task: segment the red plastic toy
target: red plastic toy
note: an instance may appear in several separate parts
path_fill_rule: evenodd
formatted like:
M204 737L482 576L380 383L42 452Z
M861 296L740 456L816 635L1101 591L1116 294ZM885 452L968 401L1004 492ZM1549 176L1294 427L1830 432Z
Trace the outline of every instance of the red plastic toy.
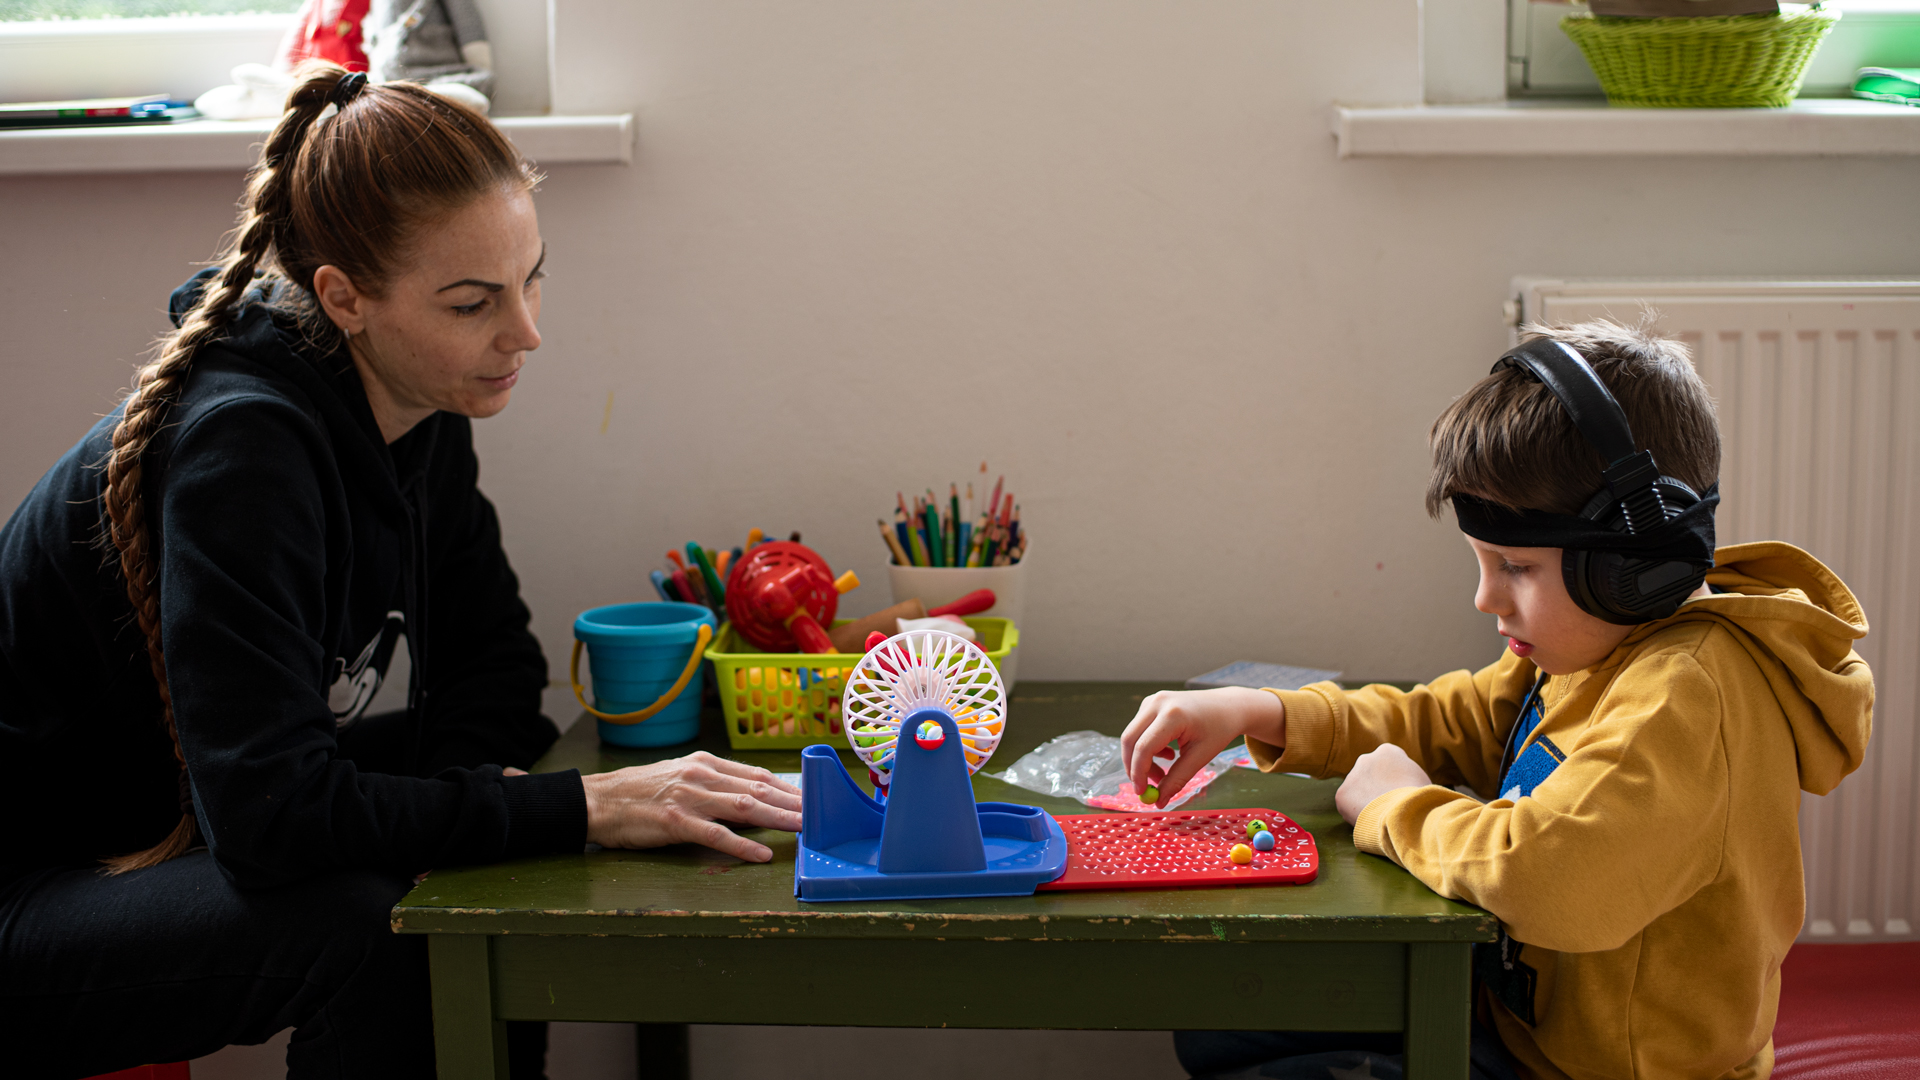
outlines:
M731 568L726 586L726 609L735 631L752 644L769 653L827 653L835 650L825 630L834 620L841 589L827 563L808 547L791 541L773 541L754 546Z
M1261 884L1305 884L1317 878L1318 850L1310 833L1274 810L1259 808L1137 814L1060 815L1056 818L1068 840L1068 867L1060 877L1037 888L1048 891ZM1253 852L1250 865L1236 865L1229 856L1234 845L1247 843L1246 823L1256 818L1266 821L1277 842L1272 851Z

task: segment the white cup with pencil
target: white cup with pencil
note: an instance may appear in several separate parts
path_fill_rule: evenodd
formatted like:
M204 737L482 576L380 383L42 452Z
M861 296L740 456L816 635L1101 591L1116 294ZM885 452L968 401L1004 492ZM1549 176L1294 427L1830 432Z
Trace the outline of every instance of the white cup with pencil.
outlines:
M924 497L916 496L911 507L901 493L892 526L879 521L879 530L893 557L888 569L891 592L897 607L917 600L925 610L939 609L983 588L993 592L995 604L973 614L1007 619L1017 628L1023 625L1027 536L1021 527L1019 509L1001 477L983 506L976 506L974 484L968 483L963 500L959 485L953 484L944 503L930 488ZM1016 682L1018 649L1000 665L1002 681L1010 692ZM983 492L986 466L981 464Z

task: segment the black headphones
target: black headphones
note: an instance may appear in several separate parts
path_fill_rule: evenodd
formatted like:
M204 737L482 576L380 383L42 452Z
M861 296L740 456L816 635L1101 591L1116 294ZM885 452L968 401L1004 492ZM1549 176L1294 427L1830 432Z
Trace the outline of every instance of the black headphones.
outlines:
M1576 428L1608 464L1603 473L1604 483L1577 516L1615 532L1637 534L1657 528L1703 499L1683 481L1661 474L1650 451L1637 451L1626 414L1583 356L1563 342L1537 337L1505 353L1491 370L1514 367L1532 375L1552 392L1574 421ZM1562 569L1566 587L1578 606L1593 616L1617 625L1633 625L1670 617L1701 584L1713 564L1681 559L1644 558L1623 551L1564 549Z

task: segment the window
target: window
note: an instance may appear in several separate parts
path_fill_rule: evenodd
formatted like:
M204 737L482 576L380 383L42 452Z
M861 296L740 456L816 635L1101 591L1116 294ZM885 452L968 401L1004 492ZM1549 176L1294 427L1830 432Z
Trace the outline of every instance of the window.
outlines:
M301 0L0 0L0 23L25 21L126 18L152 18L182 15L222 15L296 12Z
M245 62L271 63L299 5L299 0L0 0L0 102L166 94L186 101L228 81L231 69ZM494 115L545 114L550 100L547 57L548 0L477 0L493 46L495 72Z
M1858 69L1865 66L1920 67L1920 0L1832 0L1827 6L1841 11L1842 17L1815 54L1801 92L1802 97L1846 97ZM1531 0L1508 0L1508 97L1598 96L1600 87L1582 54L1558 27L1562 17L1574 9L1570 4Z

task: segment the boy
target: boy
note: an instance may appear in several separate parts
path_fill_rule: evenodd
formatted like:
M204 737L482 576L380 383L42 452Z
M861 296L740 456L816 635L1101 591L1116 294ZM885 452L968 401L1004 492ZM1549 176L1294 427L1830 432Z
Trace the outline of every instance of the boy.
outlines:
M1135 786L1157 785L1165 802L1211 756L1243 734L1260 768L1346 776L1335 797L1359 850L1393 860L1443 895L1486 908L1504 923L1499 944L1475 946L1475 1075L1541 1078L1764 1078L1771 1073L1780 963L1803 922L1804 896L1796 817L1801 789L1824 795L1859 764L1870 733L1872 675L1850 644L1868 630L1855 598L1832 572L1801 550L1777 541L1712 548L1720 445L1712 403L1682 344L1607 321L1540 328L1435 421L1428 512L1450 501L1481 570L1474 606L1495 617L1510 649L1480 672L1454 671L1412 691L1321 683L1298 691L1225 689L1152 695L1126 730L1122 746ZM1256 1076L1325 1075L1321 1065L1361 1065L1357 1054L1289 1055L1362 1043L1366 1036L1186 1033L1176 1043L1191 1071ZM1151 759L1171 741L1180 755L1167 771Z

